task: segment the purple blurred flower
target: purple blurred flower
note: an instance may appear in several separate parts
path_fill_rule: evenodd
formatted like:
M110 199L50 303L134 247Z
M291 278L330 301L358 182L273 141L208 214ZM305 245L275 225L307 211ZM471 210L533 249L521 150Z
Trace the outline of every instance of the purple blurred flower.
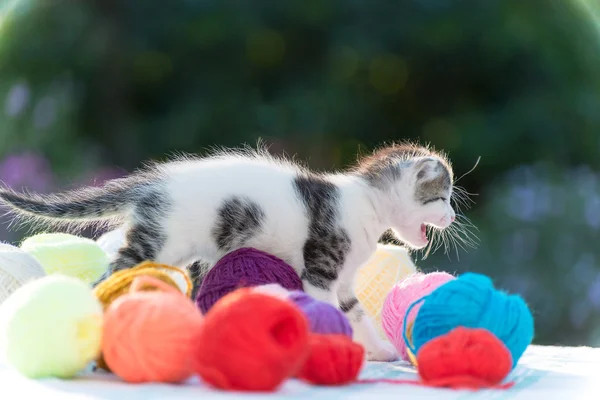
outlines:
M103 167L98 170L96 170L93 174L82 177L80 185L83 186L102 186L106 181L122 177L126 175L126 172L120 169L112 167Z
M52 184L53 177L49 163L43 156L32 152L25 152L23 153L10 155L0 162L0 179L7 185L18 190L25 188L32 191L41 192L45 192L49 190Z

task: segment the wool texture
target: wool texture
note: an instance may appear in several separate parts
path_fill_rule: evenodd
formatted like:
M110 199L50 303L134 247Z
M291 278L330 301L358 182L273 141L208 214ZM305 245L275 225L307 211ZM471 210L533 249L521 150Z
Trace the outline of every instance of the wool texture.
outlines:
M102 307L87 284L76 278L55 274L28 283L17 289L0 307L0 358L5 363L23 375L32 379L45 378L71 378L81 371L100 353L103 321Z
M26 283L40 278L46 276L46 272L38 261L33 256L19 248L5 243L0 243L0 303L7 299L13 292Z
M517 295L505 293L495 289L490 278L481 274L471 273L466 273L441 286L425 297L416 301L409 309L422 301L420 309L415 319L412 335L413 351L418 356L419 349L430 340L448 333L458 326L470 328L483 328L488 330L504 343L511 353L514 368L527 347L533 341L534 331L534 322L531 312L523 299Z
M339 335L331 334L327 335L319 334L311 334L309 337L309 344L310 352L307 359L298 375L298 378L312 384L319 385L336 386L348 384L354 382L357 378L363 365L365 353L364 347L344 335Z
M271 295L256 292L249 288L241 288L227 295L217 302L206 315L198 337L194 351L195 369L204 382L218 389L241 391L274 391L288 378L294 376L301 368L309 354L308 338L309 334L307 320L300 310L290 302Z
M456 278L445 272L434 272L425 274L420 272L417 272L405 278L394 286L387 296L383 304L382 315L382 327L387 337L398 351L403 359L407 361L411 359L403 337L404 323L404 319L411 303L434 291L438 287ZM411 311L406 319L409 321L413 321L419 310L421 304L417 304Z
M486 329L472 329L460 327L454 329L446 335L435 338L422 346L418 353L418 371L422 380L426 385L444 387L478 389L497 386L504 380L511 371L513 362L510 352L502 342Z
M107 270L109 263L109 258L94 240L65 233L42 233L27 238L21 243L20 248L35 257L42 266L48 275L58 273L80 279L88 283L95 282Z
M327 334L341 334L352 338L353 332L350 323L344 314L336 307L330 304L316 300L307 294L301 291L295 291L290 293L289 298L292 302L302 310L309 322L310 331L314 333Z
M367 262L358 270L356 275L354 289L356 296L366 312L372 319L378 332L382 338L386 337L385 333L382 326L382 314L383 304L388 294L394 285L403 279L417 271L416 265L414 263L409 252L405 247L395 245L379 243L375 252Z
M108 278L96 286L94 293L101 303L105 310L118 298L130 292L131 285L136 278L142 276L149 276L160 280L175 288L179 287L169 274L169 272L176 272L183 276L187 283L186 295L189 296L193 285L185 272L179 268L147 261L139 264L132 268L115 272ZM101 353L96 362L96 367L109 371L110 369ZM138 291L147 291L160 290L153 284L148 284L138 288Z
M102 350L107 365L117 375L126 382L135 383L152 382L175 383L183 381L193 374L192 363L193 346L202 325L202 315L191 300L174 287L151 276L137 276L131 286L129 293L118 298L106 309ZM143 287L155 286L158 291L141 291Z
M289 290L302 290L302 283L296 271L284 261L270 254L251 248L244 248L231 252L220 259L204 278L196 299L196 304L204 314L221 298L239 288L256 286L277 283Z

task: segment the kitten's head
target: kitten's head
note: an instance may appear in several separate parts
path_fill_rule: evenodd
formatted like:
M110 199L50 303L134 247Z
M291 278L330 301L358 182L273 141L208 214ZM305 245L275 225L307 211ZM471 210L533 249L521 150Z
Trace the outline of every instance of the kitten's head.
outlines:
M389 219L389 223L399 239L409 246L416 249L424 248L428 244L427 227L430 226L442 230L450 226L455 219L456 215L450 201L453 191L453 172L449 161L441 154L424 147L407 144L389 146L379 150L361 161L357 171L368 181L370 185L380 190L389 201L390 210L386 213Z

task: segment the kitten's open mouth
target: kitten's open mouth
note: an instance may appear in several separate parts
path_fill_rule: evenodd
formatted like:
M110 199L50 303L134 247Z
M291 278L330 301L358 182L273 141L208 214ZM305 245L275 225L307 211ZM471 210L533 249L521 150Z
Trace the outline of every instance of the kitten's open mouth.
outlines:
M423 242L428 243L427 232L427 228L425 224L421 224L421 238Z

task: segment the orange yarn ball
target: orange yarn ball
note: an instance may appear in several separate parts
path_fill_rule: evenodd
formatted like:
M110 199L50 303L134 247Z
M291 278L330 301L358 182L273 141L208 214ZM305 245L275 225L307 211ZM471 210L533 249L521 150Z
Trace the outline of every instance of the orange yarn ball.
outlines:
M297 377L312 384L321 385L344 385L355 381L363 365L365 352L364 347L344 335L333 335L311 334L309 338L309 345L310 351L309 356Z
M512 356L507 347L493 334L485 329L473 329L458 327L447 334L431 340L422 346L417 355L418 361L418 371L422 380L426 385L459 388L467 388L474 389L498 386L505 379L512 369Z
M102 349L105 361L111 370L124 380L131 383L154 382L176 383L185 380L192 375L192 354L193 344L202 325L202 315L193 302L178 290L166 283L150 276L140 276L134 280L129 294L124 295L113 301L106 311ZM144 287L152 284L161 291L139 291Z
M228 390L253 391L273 391L286 379L296 374L308 356L308 323L306 318L296 306L285 300L247 288L237 290L228 294L215 303L205 316L195 347L195 370L205 382L217 388Z
M168 273L171 272L177 272L186 281L186 295L191 296L192 284L189 278L185 272L179 268L174 267L149 261L145 261L133 267L118 271L97 285L94 289L94 293L102 305L105 311L114 300L125 294L129 293L132 284L135 279L140 276L150 276L160 280L176 288L179 288L177 284ZM110 371L101 353L96 362L96 367ZM154 285L150 284L138 288L139 291L151 291L158 290Z

